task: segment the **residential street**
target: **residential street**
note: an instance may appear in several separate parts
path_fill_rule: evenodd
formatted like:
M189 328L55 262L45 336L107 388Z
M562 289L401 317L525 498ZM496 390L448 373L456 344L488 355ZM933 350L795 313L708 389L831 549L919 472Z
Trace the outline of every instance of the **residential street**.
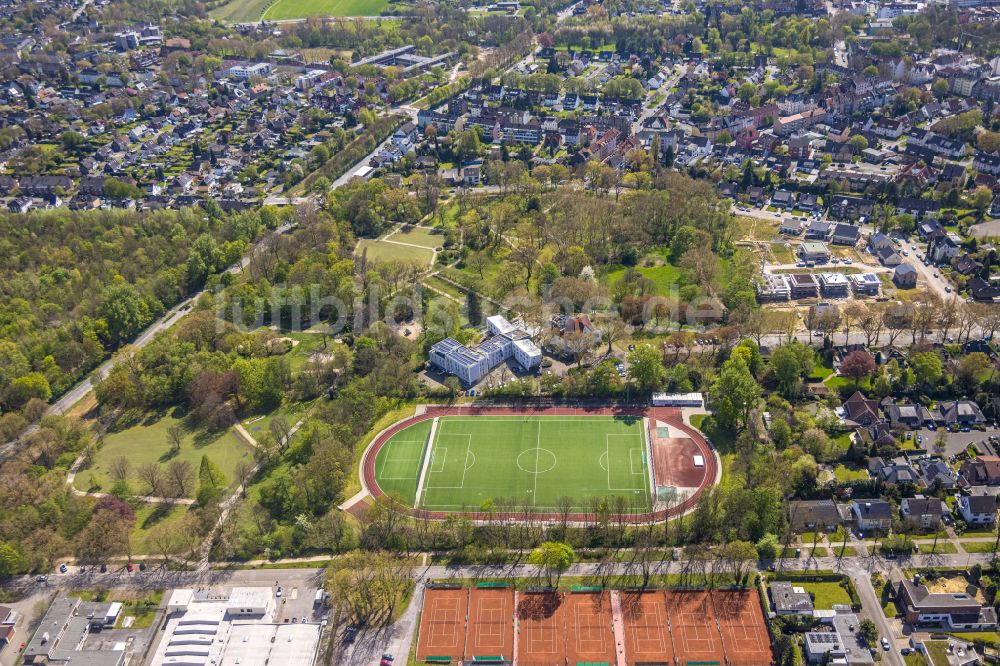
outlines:
M69 574L53 574L46 583L38 583L30 576L19 577L6 584L5 588L27 594L13 606L29 618L37 616L37 606L59 590L106 588L128 588L146 590L204 586L255 586L314 587L322 584L323 569L314 568L171 571L164 569L128 573L122 569L101 574L95 568L82 574L74 567ZM850 576L863 603L863 615L872 619L882 634L894 642L894 647L886 658L894 666L904 666L898 649L907 646L907 640L884 615L870 579L872 571L880 571L886 579L904 568L947 567L966 568L974 564L988 565L992 557L990 553L970 554L917 555L893 561L879 556L831 557L786 559L776 562L760 561L758 569L770 578L779 579L782 571L835 571ZM542 577L537 566L525 565L418 566L414 571L417 584L410 605L396 623L388 628L359 632L353 642L337 646L336 663L376 665L383 653L408 655L415 634L425 581L446 579ZM578 563L571 566L564 576L581 577L598 575L600 565L596 563ZM679 573L684 562L666 561L656 567L654 574ZM618 562L609 569L613 575L626 573L628 564ZM773 564L777 571L768 574L768 566ZM1 658L0 666L9 666Z

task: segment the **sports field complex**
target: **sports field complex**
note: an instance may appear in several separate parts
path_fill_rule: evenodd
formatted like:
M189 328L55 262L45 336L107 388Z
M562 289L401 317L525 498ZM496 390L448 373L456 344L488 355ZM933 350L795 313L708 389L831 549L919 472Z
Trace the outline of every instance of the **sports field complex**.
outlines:
M716 456L702 435L682 421L680 409L673 407L428 407L379 433L364 454L361 465L362 483L373 497L393 492L417 512L434 519L459 511L478 517L485 501L520 511L527 509L542 519L554 519L568 512L570 520L584 520L600 500L623 507L633 520L661 519L691 509L702 489L716 482L719 468Z
M646 666L768 666L773 662L770 641L759 596L755 590L676 590L612 591L584 588L570 592L524 592L485 583L471 589L430 587L425 590L416 651L416 660L425 663L477 664L488 663L524 666L639 664Z

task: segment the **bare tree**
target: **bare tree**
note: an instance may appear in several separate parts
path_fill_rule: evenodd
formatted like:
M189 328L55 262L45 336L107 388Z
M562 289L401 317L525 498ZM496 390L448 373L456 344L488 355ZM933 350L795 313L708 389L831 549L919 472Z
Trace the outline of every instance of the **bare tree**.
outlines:
M110 466L110 471L113 478L118 481L123 481L127 479L131 470L131 465L128 459L123 456L118 456L111 461Z
M243 458L237 462L235 469L235 474L240 486L242 495L245 497L246 493L246 487L252 476L255 465L250 460Z
M146 484L149 489L149 495L154 496L161 496L163 493L164 479L161 468L158 464L150 462L139 466L137 470L137 477Z
M183 441L183 428L178 424L173 424L167 429L168 440L171 446L171 453L175 454L180 451Z
M167 471L167 475L169 482L169 491L171 495L176 498L180 498L188 496L194 485L195 473L191 463L183 460L174 460L168 466Z
M869 347L877 345L884 326L882 309L873 305L866 304L860 312L856 321L866 335L866 345Z
M280 450L284 451L288 444L288 440L290 436L290 425L284 415L278 413L271 421L269 425L269 429L271 433L278 445Z

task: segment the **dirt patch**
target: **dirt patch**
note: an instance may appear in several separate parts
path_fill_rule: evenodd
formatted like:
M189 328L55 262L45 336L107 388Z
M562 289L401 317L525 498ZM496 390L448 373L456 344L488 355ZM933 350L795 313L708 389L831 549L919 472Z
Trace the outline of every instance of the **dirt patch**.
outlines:
M933 580L928 580L924 582L931 593L947 593L952 594L965 593L975 597L977 601L986 602L981 590L977 587L968 583L965 578L958 576L954 577L944 577Z

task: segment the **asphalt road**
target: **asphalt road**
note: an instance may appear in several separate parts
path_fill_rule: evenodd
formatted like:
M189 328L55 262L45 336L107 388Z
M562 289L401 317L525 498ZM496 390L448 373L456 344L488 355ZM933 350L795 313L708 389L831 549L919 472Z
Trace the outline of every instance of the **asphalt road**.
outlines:
M238 585L251 586L317 587L322 584L323 569L314 568L188 571L170 571L162 569L130 573L120 569L101 574L95 568L82 573L74 566L69 573L51 575L46 583L38 583L30 576L17 577L3 586L12 592L25 597L16 606L28 609L47 599L58 590L66 591L97 588L168 589L177 587ZM880 634L890 639L894 647L882 657L895 666L904 666L898 648L905 645L905 638L892 621L885 618L869 578L874 570L888 578L903 568L946 567L966 568L974 564L989 565L992 555L981 554L917 555L891 561L880 556L804 558L759 562L759 569L771 578L780 579L782 571L824 570L840 572L852 578L863 604L863 615L872 619L879 628ZM414 572L417 584L411 603L398 622L388 628L360 631L352 643L338 643L334 662L373 666L385 652L398 656L408 654L414 638L425 581L429 579L540 577L539 568L532 565L472 565L468 566L429 566L416 568ZM565 576L592 576L597 574L599 565L595 563L579 563L571 566ZM662 574L680 571L684 563L666 561L653 573ZM616 563L610 571L614 574L626 573L626 563ZM778 572L767 573L768 566L773 564Z

